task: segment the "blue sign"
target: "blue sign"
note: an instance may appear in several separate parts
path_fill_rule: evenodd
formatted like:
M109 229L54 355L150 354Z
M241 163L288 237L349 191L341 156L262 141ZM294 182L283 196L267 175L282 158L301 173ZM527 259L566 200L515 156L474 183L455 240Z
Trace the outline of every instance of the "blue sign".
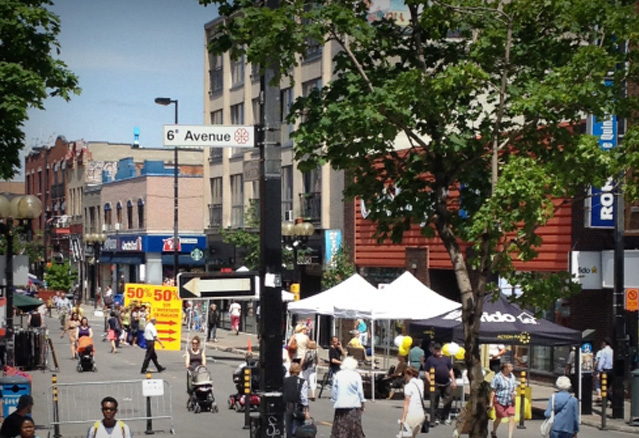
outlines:
M598 137L600 148L604 150L609 150L617 146L617 118L615 115L611 115L598 122L596 117L592 115L592 135Z
M342 243L342 234L341 230L337 229L331 229L329 230L325 230L325 259L324 261L327 266L330 266L333 261L333 258L339 253Z
M581 345L581 352L584 353L592 353L593 351L592 344L587 342L586 342Z

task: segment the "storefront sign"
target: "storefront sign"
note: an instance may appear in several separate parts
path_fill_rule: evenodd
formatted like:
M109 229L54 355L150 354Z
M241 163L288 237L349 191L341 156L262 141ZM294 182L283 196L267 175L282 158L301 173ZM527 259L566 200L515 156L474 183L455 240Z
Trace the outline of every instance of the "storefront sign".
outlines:
M585 251L573 251L571 254L571 272L574 282L581 284L583 290L599 290L602 286L602 263L601 252Z
M325 231L325 258L324 262L326 266L332 268L335 262L334 259L338 254L340 250L342 243L342 234L341 230L337 229L330 229Z
M625 266L624 273L624 288L639 288L639 270L633 267L639 266L639 250L624 250L624 262ZM614 288L614 251L610 250L602 251L602 287L607 288Z
M124 305L127 306L134 302L145 305L150 308L150 315L157 319L156 326L158 333L158 337L162 342L166 350L180 351L181 341L182 302L178 296L177 287L158 285L128 283L125 285L124 300Z

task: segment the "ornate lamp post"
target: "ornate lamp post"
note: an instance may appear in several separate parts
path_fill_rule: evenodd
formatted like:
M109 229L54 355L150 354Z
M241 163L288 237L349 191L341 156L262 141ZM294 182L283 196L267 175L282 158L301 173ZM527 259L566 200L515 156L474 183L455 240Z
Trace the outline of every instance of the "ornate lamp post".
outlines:
M89 272L90 280L90 297L94 302L94 308L97 308L97 297L96 292L98 280L98 270L97 266L99 259L102 243L106 240L107 236L103 233L89 233L84 235L84 240L87 244L87 248L91 250L87 259L90 268Z
M13 261L14 251L13 246L14 220L18 220L21 224L26 223L30 229L30 221L40 216L42 212L42 203L36 196L30 195L16 196L10 202L5 196L0 196L0 227L0 231L7 241L5 281L6 313L6 327L5 336L7 348L7 365L14 366L13 311Z
M298 286L301 280L298 262L298 250L308 242L309 237L314 234L314 226L309 222L304 222L302 218L297 218L295 223L288 221L282 223L281 233L283 241L293 249L293 277ZM299 299L299 287L297 292L293 292L296 294L296 300Z

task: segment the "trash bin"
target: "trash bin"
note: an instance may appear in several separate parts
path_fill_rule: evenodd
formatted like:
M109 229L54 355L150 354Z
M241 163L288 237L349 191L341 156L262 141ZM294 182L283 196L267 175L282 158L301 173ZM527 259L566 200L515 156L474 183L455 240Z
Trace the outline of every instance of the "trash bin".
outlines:
M592 415L592 409L593 377L593 372L582 372L581 391L581 415Z
M31 395L31 383L28 378L20 376L9 376L0 378L0 386L2 394L3 410L4 419L16 410L19 399L22 395Z
M639 370L634 370L631 374L631 403L630 424L634 426L639 426Z

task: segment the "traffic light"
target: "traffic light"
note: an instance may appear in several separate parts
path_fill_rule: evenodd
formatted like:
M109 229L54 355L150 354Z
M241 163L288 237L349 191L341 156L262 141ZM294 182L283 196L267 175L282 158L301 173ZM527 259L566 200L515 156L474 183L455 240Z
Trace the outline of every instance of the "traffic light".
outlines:
M294 301L298 301L300 298L300 287L299 283L292 283L290 287L290 291L294 294Z

